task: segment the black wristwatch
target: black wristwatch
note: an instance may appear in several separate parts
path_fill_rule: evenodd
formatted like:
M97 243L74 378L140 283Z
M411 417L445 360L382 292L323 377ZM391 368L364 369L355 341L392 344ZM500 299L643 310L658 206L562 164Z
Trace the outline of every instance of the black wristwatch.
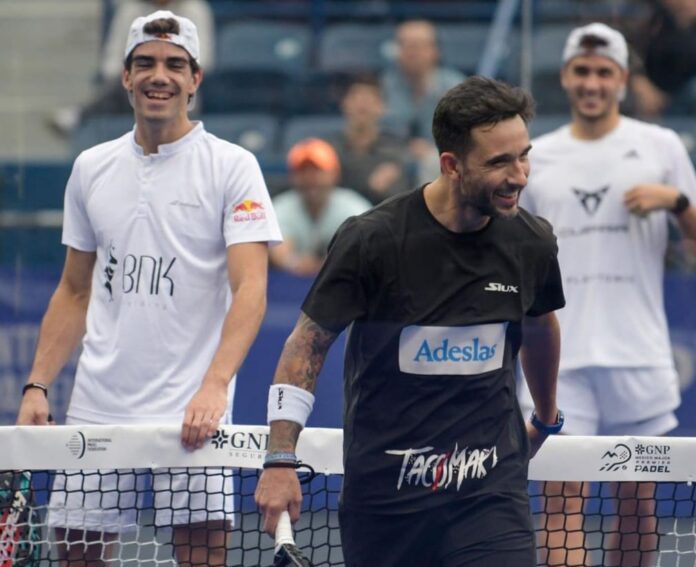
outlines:
M688 197L684 193L680 193L680 194L676 200L675 205L670 210L670 212L677 216L684 212L690 205L690 201Z
M563 412L559 408L557 415L556 422L553 424L546 424L539 420L537 416L535 411L532 412L530 420L533 426L538 430L543 433L548 435L552 434L556 434L560 432L563 426L564 422L564 416Z

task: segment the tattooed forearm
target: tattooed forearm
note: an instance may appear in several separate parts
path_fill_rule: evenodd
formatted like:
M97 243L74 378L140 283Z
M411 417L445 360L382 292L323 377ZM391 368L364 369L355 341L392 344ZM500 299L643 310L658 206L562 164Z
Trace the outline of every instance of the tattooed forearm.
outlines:
M290 421L273 421L270 425L271 433L268 448L268 453L281 452L294 452L296 447L299 435L302 429L300 424Z
M325 360L328 350L338 335L334 332L324 329L302 313L297 324L285 344L275 375L274 382L291 384L313 392L316 386L316 380Z

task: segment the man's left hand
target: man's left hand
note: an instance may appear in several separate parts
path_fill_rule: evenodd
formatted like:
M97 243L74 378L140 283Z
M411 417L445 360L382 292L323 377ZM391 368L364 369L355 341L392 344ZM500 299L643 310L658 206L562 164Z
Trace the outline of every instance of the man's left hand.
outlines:
M644 216L655 210L664 209L672 209L675 205L680 193L678 189L667 185L659 184L639 184L627 191L624 195L624 203L627 209L632 213L639 216Z
M187 406L182 426L182 444L188 450L194 450L203 447L206 441L214 435L219 425L220 420L227 411L228 393L228 384L223 380L204 379L202 384Z

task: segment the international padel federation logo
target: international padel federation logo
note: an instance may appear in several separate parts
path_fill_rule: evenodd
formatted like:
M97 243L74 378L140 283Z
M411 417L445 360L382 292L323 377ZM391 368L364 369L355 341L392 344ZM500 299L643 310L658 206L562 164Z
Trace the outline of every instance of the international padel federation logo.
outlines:
M214 435L211 440L212 444L214 445L216 449L220 449L229 443L229 436L226 432L219 428Z
M621 470L625 470L628 468L628 464L632 457L632 451L628 446L622 443L614 445L614 448L605 452L602 457L602 465L599 470L602 471L612 472Z
M77 432L72 435L66 445L69 451L72 455L78 459L80 459L84 456L86 448L86 440L84 434L81 432Z
M266 214L262 203L250 199L246 199L234 205L232 209L232 217L234 222L243 222L265 220L266 218Z

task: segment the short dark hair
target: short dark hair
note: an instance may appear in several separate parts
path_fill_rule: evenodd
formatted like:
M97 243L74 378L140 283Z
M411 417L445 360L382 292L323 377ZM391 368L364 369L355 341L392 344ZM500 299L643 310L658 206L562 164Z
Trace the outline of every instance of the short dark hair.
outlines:
M487 125L493 126L499 122L519 115L528 124L534 114L534 101L530 94L521 88L512 86L497 80L480 76L471 76L444 94L434 112L432 132L439 153L451 152L463 158L468 152L471 145L471 131L478 126Z
M179 22L173 18L159 18L146 23L143 28L144 32L149 35L169 34L178 35L180 32ZM189 63L193 74L196 73L200 70L200 65L189 54ZM124 67L128 70L130 70L133 59L133 49L124 62Z

